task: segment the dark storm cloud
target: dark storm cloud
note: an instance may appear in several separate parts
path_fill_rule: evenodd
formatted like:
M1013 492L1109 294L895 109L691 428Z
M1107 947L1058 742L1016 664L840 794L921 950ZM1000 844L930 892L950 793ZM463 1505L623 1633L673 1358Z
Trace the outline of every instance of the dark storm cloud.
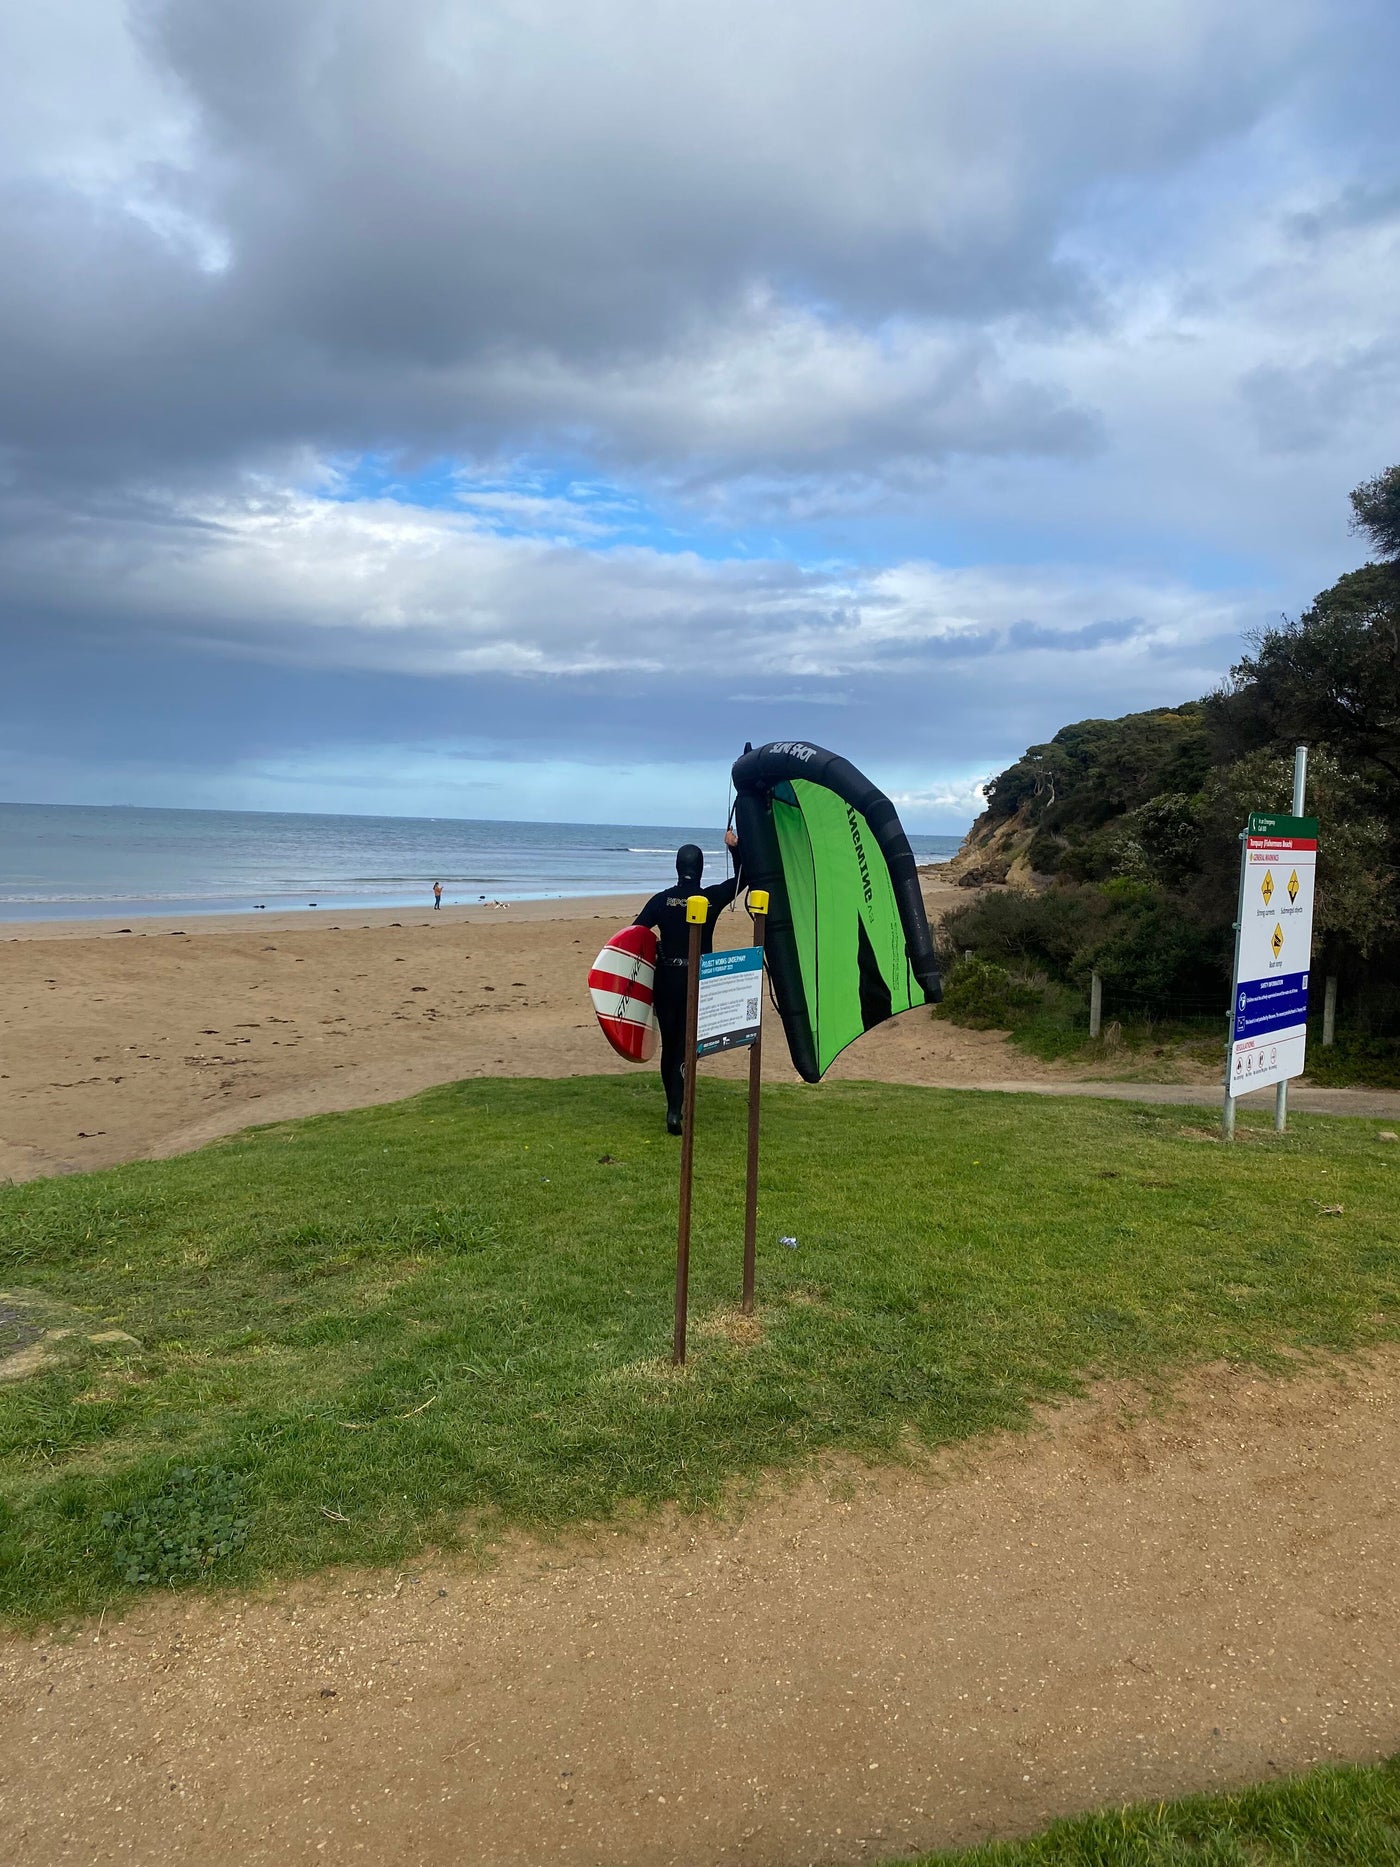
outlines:
M416 744L481 760L722 761L746 738L840 735L844 747L918 772L1005 758L1067 717L1102 712L1105 684L1127 705L1190 697L1211 684L1253 612L1177 585L1031 569L1015 573L930 567L803 569L785 560L713 562L682 553L499 537L459 514L268 495L256 504L195 511L187 526L125 512L104 532L85 516L57 541L37 525L4 566L17 604L0 640L10 678L0 699L0 734L12 757L53 756L57 716L60 747L113 774L161 760L173 771L267 763L291 749L310 762L346 747L389 753ZM1138 620L1081 624L1083 612Z
M1011 754L1068 718L1200 692L1227 666L1240 629L1257 621L1318 497L1388 463L1368 453L1398 392L1382 282L1397 277L1383 91L1352 90L1332 15L1313 0L1075 0L946 8L921 0L480 0L244 0L80 0L14 13L0 105L0 630L10 655L0 714L11 749L73 746L98 772L155 759L180 772L357 747L466 746L501 759L702 758L737 737L841 730L917 772ZM1282 171L1269 140L1286 121L1342 121L1341 97L1372 171L1359 183L1327 146ZM536 485L539 464L610 481L656 516L629 532L598 503ZM367 453L402 476L395 500L354 491ZM445 458L461 484L432 510L413 476ZM1225 590L1213 572L1245 524L1250 571ZM1308 536L1309 564L1332 550L1344 516Z
M17 179L3 194L0 384L10 444L55 471L79 466L98 476L273 458L285 448L490 448L570 433L611 454L678 467L686 456L789 469L942 455L951 450L1076 450L1093 436L1092 419L1049 388L1004 379L987 321L1091 310L1095 288L1057 249L1078 193L1107 177L1166 169L1256 115L1292 37L1287 10L1177 0L1150 13L1090 3L1052 13L1011 0L954 15L916 0L701 6L498 4L466 9L437 0L222 6L203 0L149 1L132 13L153 90L150 104L183 124L169 151L76 185L62 168ZM763 434L754 434L746 405L761 382Z
M1028 621L1017 621L1007 632L1007 642L1015 649L1044 648L1073 651L1082 651L1130 639L1142 629L1141 618L1123 621L1105 620L1074 628L1054 628Z
M1015 667L989 685L982 662L923 652L911 655L896 675L872 674L855 689L829 694L794 692L778 683L737 696L726 688L721 670L693 669L686 678L641 672L529 683L499 675L448 683L377 670L323 669L95 646L78 661L39 653L20 658L0 694L0 773L12 787L28 766L57 757L107 775L93 801L123 801L122 774L158 768L174 775L259 767L285 760L289 746L305 764L348 748L350 760L423 746L449 764L455 756L533 765L550 756L614 769L632 763L708 763L722 775L745 741L797 736L832 743L881 770L989 770L1044 734L1047 705L1058 723L1099 713L1098 689L1052 663ZM1184 656L1165 684L1160 670L1129 669L1120 677L1124 704L1147 706L1193 697L1207 683L1201 665Z

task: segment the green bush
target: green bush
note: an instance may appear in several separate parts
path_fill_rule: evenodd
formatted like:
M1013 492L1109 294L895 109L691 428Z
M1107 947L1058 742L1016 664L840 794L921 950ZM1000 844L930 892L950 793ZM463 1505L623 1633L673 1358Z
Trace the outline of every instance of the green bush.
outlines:
M1368 1036L1348 1031L1338 1031L1334 1045L1324 1048L1320 1040L1320 1028L1310 1031L1305 1072L1311 1081L1323 1085L1351 1086L1356 1085L1377 1088L1400 1088L1400 1039Z
M1007 1029L1019 1014L1032 1009L1039 1003L1041 995L1038 989L1024 981L1015 979L1004 967L976 958L955 965L946 983L940 1010L952 1022L976 1029Z
M1071 966L1071 976L1082 982L1091 970L1097 970L1107 985L1148 1000L1218 997L1223 1005L1228 995L1228 957L1214 932L1183 912L1180 903L1168 892L1146 882L1121 878L1102 885L1108 907L1099 941L1081 952Z
M944 923L943 941L955 953L971 950L977 958L1002 967L1012 964L1044 970L1055 981L1083 988L1093 970L1122 992L1144 999L1225 996L1228 958L1219 934L1184 912L1175 894L1147 880L1119 877L1104 883L1062 883L1039 893L1012 889L991 891L951 914Z
M971 949L978 957L1003 966L1011 963L1045 969L1054 977L1068 977L1078 954L1097 945L1110 910L1101 889L1071 885L1054 887L1042 893L1018 889L1004 889L986 893L950 914L944 922L943 941L956 954Z

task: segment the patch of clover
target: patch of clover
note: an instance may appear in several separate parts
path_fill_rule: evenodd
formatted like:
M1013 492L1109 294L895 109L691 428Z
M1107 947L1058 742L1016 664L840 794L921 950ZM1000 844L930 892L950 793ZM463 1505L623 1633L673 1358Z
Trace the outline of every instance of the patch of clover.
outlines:
M199 1579L246 1544L252 1521L244 1479L225 1470L182 1467L173 1471L161 1489L121 1511L104 1512L102 1525L109 1538L113 1562L126 1583L175 1586Z

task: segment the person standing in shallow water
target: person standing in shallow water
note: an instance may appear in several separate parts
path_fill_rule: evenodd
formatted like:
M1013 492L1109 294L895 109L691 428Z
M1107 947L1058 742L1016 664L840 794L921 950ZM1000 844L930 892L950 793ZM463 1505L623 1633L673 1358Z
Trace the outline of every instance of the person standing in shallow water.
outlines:
M666 1096L666 1124L669 1134L681 1134L684 1084L685 1013L687 992L689 931L685 913L687 897L702 892L711 906L702 931L702 953L712 951L716 915L733 901L740 885L738 856L735 875L720 884L702 889L703 853L697 845L686 844L676 851L677 883L651 897L633 924L655 929L660 941L654 988L654 1004L661 1037L660 1073ZM738 851L738 838L729 830L724 839L730 851Z
M440 880L434 882L433 886L434 904L434 909L440 909L443 889Z

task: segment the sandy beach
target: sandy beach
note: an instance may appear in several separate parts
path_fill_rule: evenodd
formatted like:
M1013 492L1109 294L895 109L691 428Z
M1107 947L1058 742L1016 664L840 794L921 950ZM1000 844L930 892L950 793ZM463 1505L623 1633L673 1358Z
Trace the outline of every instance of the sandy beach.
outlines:
M586 970L609 933L632 918L644 897L610 895L490 906L375 910L8 924L0 941L0 1180L20 1180L185 1151L246 1126L395 1100L442 1082L484 1075L547 1076L628 1072L597 1029L586 989ZM1214 1099L1215 1073L1177 1061L1172 1083L1106 1081L1104 1070L1040 1062L1000 1033L967 1030L916 1011L870 1032L835 1062L830 1077L950 1087L1091 1094L1169 1101ZM1400 1119L1400 1096L1390 1092L1294 1086L1294 1108ZM924 894L931 921L968 898L956 885L925 872ZM774 1017L764 1055L764 1080L796 1082ZM748 943L751 923L738 908L722 916L715 943L721 948ZM742 1075L743 1055L707 1059L706 1073Z
M180 1151L254 1123L393 1100L440 1082L480 1075L540 1076L626 1072L599 1033L586 992L585 972L608 933L635 915L642 897L609 896L489 907L428 909L10 925L0 936L0 1178L19 1179ZM1017 1078L1054 1081L1067 1073L1033 1061L997 1034L968 1031L913 1013L868 1035L835 1066L835 1075L948 1085ZM737 910L723 915L716 938L721 947L748 943L751 923ZM774 1023L765 1055L766 1077L795 1081ZM931 915L966 895L932 877L925 890ZM735 1056L706 1063L707 1072L739 1074L746 1063Z

